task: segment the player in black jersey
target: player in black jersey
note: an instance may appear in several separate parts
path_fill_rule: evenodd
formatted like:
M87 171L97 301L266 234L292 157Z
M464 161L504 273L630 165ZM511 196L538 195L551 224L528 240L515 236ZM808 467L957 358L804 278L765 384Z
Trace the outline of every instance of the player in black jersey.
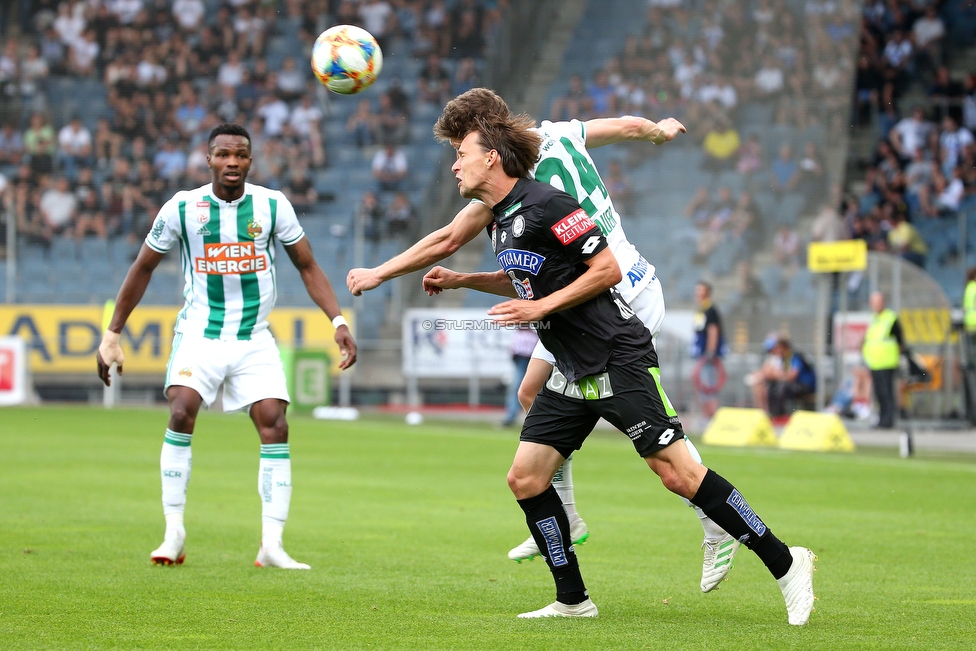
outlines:
M613 289L621 274L602 234L573 198L550 186L524 178L538 155L539 137L524 127L525 116L473 115L466 124L438 122L434 133L457 148L457 159L452 168L462 197L479 199L492 209L494 219L487 229L504 273L461 274L437 267L424 276L424 285L429 293L464 286L513 298L488 310L501 324L535 323L544 345L556 356L556 367L526 418L508 482L526 516L527 523L554 577L557 595L555 603L519 617L597 616L597 608L587 595L570 538L569 522L550 480L566 456L580 447L601 416L628 435L638 452L669 490L691 500L728 532L755 551L779 583L785 597L791 625L805 625L813 608L813 552L803 547L789 548L777 539L729 481L694 461L685 445L671 445L683 438L680 421L660 384L657 359L648 330Z

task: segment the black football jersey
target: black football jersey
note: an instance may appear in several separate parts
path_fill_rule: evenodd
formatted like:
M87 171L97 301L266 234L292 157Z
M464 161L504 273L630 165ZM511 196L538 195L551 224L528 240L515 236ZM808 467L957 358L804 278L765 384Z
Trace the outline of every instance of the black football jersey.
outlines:
M520 299L535 300L566 287L582 275L589 267L583 262L608 247L606 239L574 198L548 184L520 178L509 194L493 208L494 222L487 228L500 267L509 275ZM583 303L549 315L538 324L538 334L543 344L555 358L557 367L570 381L603 372L609 363L622 364L634 361L651 350L651 334L614 288Z

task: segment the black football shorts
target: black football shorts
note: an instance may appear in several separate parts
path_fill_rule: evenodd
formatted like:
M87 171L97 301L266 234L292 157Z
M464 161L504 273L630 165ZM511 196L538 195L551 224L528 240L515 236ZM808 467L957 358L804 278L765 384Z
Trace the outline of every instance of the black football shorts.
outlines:
M536 398L523 423L520 440L552 446L565 458L580 447L601 417L626 434L632 441L639 455L644 458L683 438L684 434L678 417L660 382L659 369L654 356L649 354L628 365L611 365L601 374L585 377L571 383L554 367L547 382Z

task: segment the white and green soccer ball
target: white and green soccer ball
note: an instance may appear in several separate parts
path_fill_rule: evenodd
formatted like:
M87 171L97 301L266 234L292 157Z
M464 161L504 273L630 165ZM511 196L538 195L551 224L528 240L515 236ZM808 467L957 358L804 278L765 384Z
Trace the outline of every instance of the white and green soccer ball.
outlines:
M335 93L347 95L357 93L369 87L376 79L382 68L383 58L381 50L376 40L367 30L351 25L337 25L328 29L318 36L313 46L311 58L311 67L317 79L327 88Z

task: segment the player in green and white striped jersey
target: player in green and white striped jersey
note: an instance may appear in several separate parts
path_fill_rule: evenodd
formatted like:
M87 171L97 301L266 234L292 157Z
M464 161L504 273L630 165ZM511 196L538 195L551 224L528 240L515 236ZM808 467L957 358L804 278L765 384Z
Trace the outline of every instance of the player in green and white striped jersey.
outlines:
M604 234L621 270L622 279L616 288L654 335L660 330L665 310L663 294L653 266L644 259L626 236L617 212L587 149L629 140L664 144L686 129L676 120L669 118L656 123L645 118L627 117L553 123L546 121L536 129L542 137L539 159L532 173L536 180L549 183L573 196ZM475 237L493 222L492 210L475 200L459 212L451 223L429 235L403 253L372 269L352 269L347 276L347 286L355 296L390 279L425 268L451 255L461 246ZM739 543L695 506L685 500L696 511L704 531L704 556L701 589L709 593L727 575ZM491 113L509 115L509 108L503 99L490 90L478 88L468 91L451 101L461 109L453 113L450 104L440 119L450 121L453 117ZM570 522L573 542L582 543L589 537L588 527L576 511L570 456L556 474L552 481L563 502ZM539 343L519 390L519 399L527 411L551 372L555 358ZM509 558L521 562L540 554L536 541L531 537L509 552ZM701 458L693 444L686 438L690 453L700 463ZM480 274L465 274L467 286L471 287ZM494 284L489 278L504 271L486 273L486 287ZM454 272L437 268L444 280Z
M281 242L315 303L333 320L336 340L344 357L339 367L348 368L356 361L356 345L343 318L334 291L316 261L292 206L281 192L245 183L251 163L251 146L249 133L239 125L223 124L210 133L208 162L213 182L194 190L178 192L159 212L148 236L120 289L114 313L97 354L98 374L108 386L113 362L121 375L125 358L119 346L120 332L147 288L153 272L167 251L178 249L185 279L184 306L178 315L172 352L166 372L165 389L171 412L160 459L166 533L163 544L150 555L155 564L181 564L184 559L185 528L183 518L191 466L191 443L196 417L202 404L212 405L222 386L224 411L247 410L258 432L261 443L258 485L262 503L262 540L255 565L307 570L310 566L293 560L282 547L282 533L288 515L292 486L286 410L289 400L280 354L266 322L276 300L275 239Z

